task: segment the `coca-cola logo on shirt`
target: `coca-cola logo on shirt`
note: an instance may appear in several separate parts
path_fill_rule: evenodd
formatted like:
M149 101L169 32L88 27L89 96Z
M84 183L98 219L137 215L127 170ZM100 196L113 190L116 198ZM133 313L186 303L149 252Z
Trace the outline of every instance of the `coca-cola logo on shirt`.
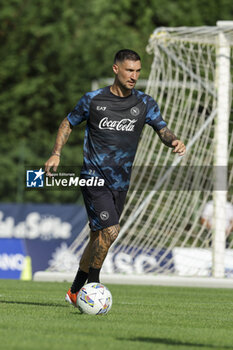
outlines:
M99 123L99 128L101 129L105 129L121 131L130 131L130 132L134 131L135 123L138 121L135 119L128 119L126 118L119 121L116 121L108 119L108 117L105 117L101 119Z

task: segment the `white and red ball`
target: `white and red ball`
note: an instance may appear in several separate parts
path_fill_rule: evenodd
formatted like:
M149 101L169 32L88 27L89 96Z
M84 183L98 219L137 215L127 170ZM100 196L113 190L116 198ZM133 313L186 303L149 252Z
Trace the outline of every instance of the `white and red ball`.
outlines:
M107 287L100 283L88 283L81 288L77 296L77 305L79 309L82 313L94 315L107 314L111 308L112 304L112 297L111 293Z

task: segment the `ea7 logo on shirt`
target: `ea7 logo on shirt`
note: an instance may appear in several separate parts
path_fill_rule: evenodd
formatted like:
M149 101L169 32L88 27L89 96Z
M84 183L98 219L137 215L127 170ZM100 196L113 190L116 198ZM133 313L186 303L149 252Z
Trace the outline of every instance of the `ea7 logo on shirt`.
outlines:
M98 106L95 108L99 111L105 111L107 107L105 106Z
M99 128L102 129L106 129L120 131L128 131L132 132L134 131L135 123L138 121L135 119L126 119L126 118L119 121L109 120L108 117L104 117L106 118L102 118L99 123Z
M134 116L138 116L140 112L139 108L135 106L131 108L130 111L131 115Z

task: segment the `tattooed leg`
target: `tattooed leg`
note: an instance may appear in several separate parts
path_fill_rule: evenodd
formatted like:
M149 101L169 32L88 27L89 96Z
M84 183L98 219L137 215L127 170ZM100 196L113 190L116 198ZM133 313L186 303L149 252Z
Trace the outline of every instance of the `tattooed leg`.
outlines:
M90 260L91 256L92 246L94 242L98 237L99 235L99 231L91 231L89 241L84 251L80 260L80 269L85 272L88 273L89 271Z
M83 253L80 261L79 268L73 281L71 288L71 292L74 293L78 292L83 286L88 278L89 274L89 267L91 252L92 245L99 233L98 231L95 232L91 231L89 241Z
M119 224L117 225L111 226L102 230L99 231L99 234L94 241L92 246L90 260L90 267L96 269L101 269L102 266L109 249L111 245L115 240L117 237L120 230L120 228Z

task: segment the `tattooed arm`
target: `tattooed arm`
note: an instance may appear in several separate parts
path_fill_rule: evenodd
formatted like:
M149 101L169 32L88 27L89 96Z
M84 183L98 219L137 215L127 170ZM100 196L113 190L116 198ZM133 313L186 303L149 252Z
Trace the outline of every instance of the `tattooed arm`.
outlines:
M62 122L58 130L58 132L55 144L53 150L52 154L55 154L60 155L62 148L67 141L72 130L72 126L66 117Z
M158 131L158 134L161 140L165 145L169 147L173 147L172 144L173 141L178 139L177 138L167 127L165 127L163 128L162 129Z
M50 168L53 167L53 170L56 171L60 161L60 155L62 148L67 141L72 130L72 126L68 120L69 119L65 118L60 125L57 135L55 144L52 153L51 157L49 158L45 164L45 169L46 173L50 174Z
M158 131L158 134L162 142L167 146L173 148L173 152L176 153L177 153L181 156L185 154L186 148L182 141L178 140L176 136L166 127L165 127Z

